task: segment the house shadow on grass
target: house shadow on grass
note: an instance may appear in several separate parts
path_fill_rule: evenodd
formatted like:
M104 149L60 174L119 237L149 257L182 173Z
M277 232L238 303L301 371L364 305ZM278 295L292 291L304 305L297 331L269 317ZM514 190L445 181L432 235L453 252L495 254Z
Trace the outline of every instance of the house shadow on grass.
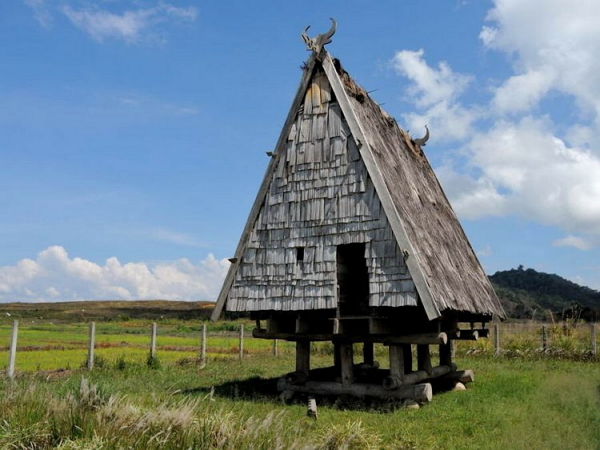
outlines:
M296 393L292 399L285 401L281 399L277 386L278 378L272 378L266 379L258 377L253 377L243 380L231 381L210 387L200 387L181 390L178 394L195 396L218 397L236 400L263 402L281 405L286 404L307 405L308 394ZM332 409L377 412L382 413L389 413L405 407L404 401L394 399L362 398L346 395L333 395L327 396L317 395L316 398L318 406ZM453 386L449 384L437 382L432 385L434 395L433 402L435 402L435 397L451 390Z

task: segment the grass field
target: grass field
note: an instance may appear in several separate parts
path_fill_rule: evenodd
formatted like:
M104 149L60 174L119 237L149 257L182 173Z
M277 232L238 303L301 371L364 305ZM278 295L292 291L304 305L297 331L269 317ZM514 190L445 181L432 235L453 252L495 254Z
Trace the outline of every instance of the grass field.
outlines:
M152 312L147 318L149 304L137 311L133 306L127 315L98 304L96 320L97 366L92 372L81 369L87 358L88 325L68 312L77 309L67 305L63 311L51 311L52 319L33 318L14 310L0 320L0 368L6 365L11 320L18 315L20 322L16 378L13 382L0 376L0 448L30 449L45 448L81 449L278 448L358 449L369 448L424 449L600 449L600 366L599 362L540 357L541 353L512 352L509 357L493 358L489 342L460 343L457 359L458 367L474 369L477 380L465 392L436 393L432 402L417 410L401 409L397 403L318 398L319 420L307 419L304 398L289 405L280 402L273 380L294 368L293 344L280 342L278 358L272 355L272 342L250 338L251 324L246 322L245 357L238 361L238 322L210 323L207 366L200 367L197 360L202 322ZM147 365L151 321L158 322L158 364ZM331 348L326 344L313 345L312 366L331 365ZM384 367L387 363L385 348L377 345L375 354Z
M287 405L281 404L269 379L290 370L294 364L292 354L275 357L257 353L240 362L235 360L213 360L202 370L196 364L164 365L157 370L135 362L88 372L82 370L21 374L14 383L0 380L0 448L303 448L458 448L597 449L600 445L599 365L590 362L502 360L485 358L461 358L459 365L475 369L476 380L466 392L449 392L436 395L431 403L418 410L400 409L393 403L319 399L319 417L316 421L306 418L304 402ZM330 362L325 356L315 355L316 363Z

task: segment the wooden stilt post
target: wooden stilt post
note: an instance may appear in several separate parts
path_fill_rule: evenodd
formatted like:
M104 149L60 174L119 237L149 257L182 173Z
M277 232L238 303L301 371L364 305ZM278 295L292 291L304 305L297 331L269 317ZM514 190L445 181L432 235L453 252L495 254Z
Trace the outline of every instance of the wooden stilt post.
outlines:
M305 376L307 380L310 373L310 341L296 341L296 372L304 376Z
M244 324L240 324L239 345L239 359L242 360L244 355Z
M417 345L417 350L418 370L424 370L430 375L432 371L432 368L429 345L425 344L426 345Z
M341 379L342 385L347 386L353 383L354 379L353 374L353 347L352 343L344 343L340 345L340 349Z
M494 328L494 356L499 356L500 354L500 338L499 325L495 323Z
M273 342L273 354L274 356L278 356L278 339L274 339Z
M452 364L452 354L453 340L448 340L448 344L441 344L439 347L439 353L440 365L444 365L451 366Z
M206 360L207 338L207 325L203 323L202 328L201 346L200 359L200 363L203 368L206 364Z
M153 359L156 357L156 345L157 329L157 325L156 323L152 323L151 328L151 332L150 353L150 358Z
M411 344L402 344L404 363L404 370L406 374L411 373L413 370L413 366L412 349Z
M338 374L342 373L341 372L341 353L340 344L336 342L333 343L334 351L334 362L335 372Z
M8 377L12 380L14 377L16 357L17 347L18 325L18 320L14 320L13 323L11 335L7 373Z
M389 361L390 365L389 374L383 381L383 388L389 390L397 389L402 383L404 378L405 372L404 364L405 362L403 345L395 344L389 344Z
M364 363L369 365L372 367L374 363L374 343L370 342L365 342L363 345L363 361Z
M88 370L92 370L94 366L95 350L95 322L90 322L89 331L89 345L88 349L87 368Z
M595 323L591 323L591 352L593 357L596 358L597 354L597 348L596 329L596 325Z

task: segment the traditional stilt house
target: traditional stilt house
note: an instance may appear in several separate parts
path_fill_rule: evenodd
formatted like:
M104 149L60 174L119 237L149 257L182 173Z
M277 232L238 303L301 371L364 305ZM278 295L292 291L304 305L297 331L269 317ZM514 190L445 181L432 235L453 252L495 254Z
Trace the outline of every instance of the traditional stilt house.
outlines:
M285 392L369 395L387 398L413 398L423 402L431 399L431 384L423 382L438 377L467 381L472 375L467 371L458 371L451 357L453 340L487 337L486 323L495 315L504 316L503 309L436 177L423 152L424 139L413 139L349 76L340 63L324 49L335 30L335 22L331 31L314 39L302 35L312 53L304 67L302 79L241 238L212 317L217 320L223 310L249 313L257 321L254 337L296 341L296 371L283 377L278 387ZM315 341L332 341L335 348L332 368L310 370L310 344ZM382 343L389 347L389 368L380 368L374 360L373 343ZM439 366L431 364L430 345L439 346ZM353 349L355 343L362 343L362 363L356 364ZM413 344L416 348L417 361L413 362Z

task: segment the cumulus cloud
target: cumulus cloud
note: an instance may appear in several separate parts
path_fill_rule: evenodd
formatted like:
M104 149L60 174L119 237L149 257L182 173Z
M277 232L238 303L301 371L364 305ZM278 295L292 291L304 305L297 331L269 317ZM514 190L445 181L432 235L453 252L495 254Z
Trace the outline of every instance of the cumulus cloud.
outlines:
M446 154L443 165L436 170L458 214L463 217L474 219L486 216L516 215L559 228L569 233L600 235L600 146L596 141L600 128L600 85L596 82L600 69L600 27L600 8L594 0L578 0L566 3L561 0L495 0L479 36L486 49L505 53L513 73L493 87L488 99L466 107L461 102L461 94L469 89L473 78L465 74L456 74L448 63L429 65L422 50L397 52L392 60L395 70L411 82L407 92L418 112L405 115L411 127L418 121L430 123L433 136L445 133L456 139L455 148ZM558 98L567 99L573 110L565 118L563 102L559 116L563 122L557 126L552 119L559 109L553 102ZM583 249L589 246L589 239L570 236L555 243Z
M479 176L461 175L446 167L439 173L445 185L451 184L455 179L464 178L462 185L449 192L455 200L455 207L458 213L468 218L515 213L528 218L559 227L564 230L600 234L600 160L587 150L567 145L564 141L554 136L547 120L527 116L517 122L501 121L485 132L479 132L465 146L464 151L468 158L469 164L479 172Z
M440 62L437 68L430 67L424 59L424 51L422 50L412 51L405 50L397 52L392 60L392 64L396 72L408 78L412 83L407 90L407 94L420 111L416 113L409 113L402 116L412 130L422 130L425 124L437 130L436 135L431 139L462 139L468 135L475 117L474 111L460 105L457 100L472 80L471 76L455 73L446 62Z
M203 260L195 264L186 259L150 264L139 262L122 263L115 257L110 258L102 265L77 257L70 257L62 246L52 246L40 252L35 259L23 259L13 266L0 267L0 301L61 301L95 299L124 299L215 300L230 264L227 260L217 260L211 253Z
M535 104L551 89L574 96L583 108L600 112L600 86L597 82L597 75L600 71L600 61L597 56L600 52L600 8L596 0L578 0L567 2L560 0L495 0L494 6L487 15L488 25L483 27L480 37L487 48L504 52L512 58L515 75L506 80L496 93L495 104L505 111L520 110Z

